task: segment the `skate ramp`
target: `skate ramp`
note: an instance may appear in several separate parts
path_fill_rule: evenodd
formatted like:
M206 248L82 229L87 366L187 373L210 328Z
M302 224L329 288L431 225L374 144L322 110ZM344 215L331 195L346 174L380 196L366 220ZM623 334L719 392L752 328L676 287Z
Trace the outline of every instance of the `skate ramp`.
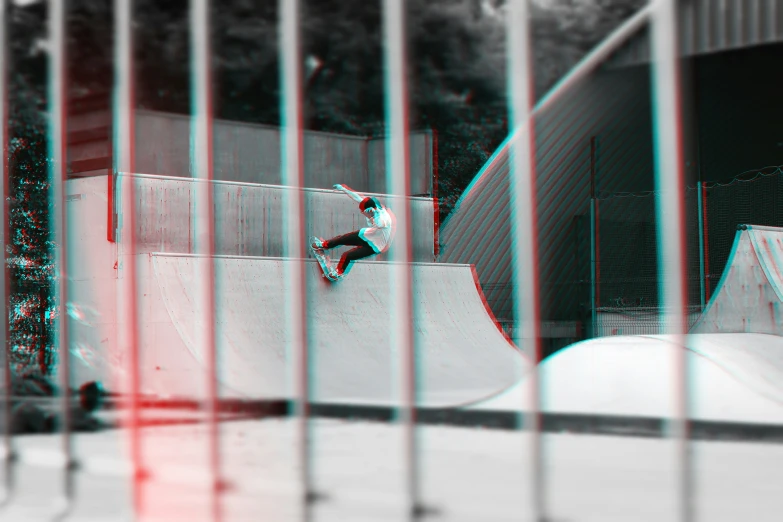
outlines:
M525 368L524 358L497 328L484 303L470 265L413 264L415 322L420 404L431 406L453 406L467 404L492 396L512 385ZM344 280L332 286L323 279L318 265L310 259L305 263L310 291L311 381L313 400L359 404L391 405L397 402L396 356L389 342L392 325L388 262L359 262ZM215 257L217 336L220 394L224 397L255 398L285 398L293 396L286 335L284 267L294 261L278 258ZM188 255L147 254L139 256L142 335L142 389L149 394L178 397L203 397L206 379L204 354L198 352L194 291L197 264L207 259Z
M701 317L691 329L692 333L762 333L783 335L783 229L750 225L743 225L738 228L731 253L722 277Z
M676 402L676 362L681 350L687 350L690 398L692 407L691 417L696 420L773 424L783 424L783 338L765 334L697 334L684 337L682 344L670 336L621 336L598 338L574 344L542 362L539 368L543 412L618 416L669 417L673 415ZM525 408L529 400L529 379L525 379L498 396L475 405L471 409L504 411Z

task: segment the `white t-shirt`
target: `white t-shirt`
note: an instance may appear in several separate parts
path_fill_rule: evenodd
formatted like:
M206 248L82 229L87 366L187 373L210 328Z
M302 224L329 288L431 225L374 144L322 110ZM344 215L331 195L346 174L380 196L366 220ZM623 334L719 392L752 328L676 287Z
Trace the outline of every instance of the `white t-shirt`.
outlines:
M370 208L368 213L363 214L366 219L368 227L362 228L359 232L359 236L370 244L377 254L387 251L394 237L396 229L396 216L387 208L382 205L380 209L374 208Z

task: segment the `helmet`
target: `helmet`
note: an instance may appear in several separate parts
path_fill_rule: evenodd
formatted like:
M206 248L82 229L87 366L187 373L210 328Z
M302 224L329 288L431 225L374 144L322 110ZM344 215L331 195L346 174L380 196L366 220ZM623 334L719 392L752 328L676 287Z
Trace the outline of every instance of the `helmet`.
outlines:
M365 197L359 204L359 209L363 212L368 208L380 208L381 206L379 202L376 198L372 197Z

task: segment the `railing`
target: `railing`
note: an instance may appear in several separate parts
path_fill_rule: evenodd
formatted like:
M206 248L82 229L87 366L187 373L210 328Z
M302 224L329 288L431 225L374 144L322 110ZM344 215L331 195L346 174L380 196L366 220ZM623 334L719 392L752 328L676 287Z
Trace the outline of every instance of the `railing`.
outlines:
M537 281L534 175L532 117L595 67L647 22L652 23L656 136L657 140L656 179L661 195L658 210L660 257L665 280L662 299L670 313L663 317L668 333L684 334L684 303L681 135L674 0L655 0L615 31L554 88L537 106L533 105L529 6L527 0L509 0L507 18L510 123L513 164L511 218L516 280ZM404 206L399 212L396 256L391 281L393 346L399 358L397 368L399 399L396 419L403 442L399 457L404 464L406 519L415 520L426 514L424 493L420 483L422 461L417 438L415 331L411 326L412 294L410 231L410 212ZM63 186L65 178L66 67L65 0L49 1L49 124L52 240L56 246L57 302L61 308L68 302L68 231ZM197 305L204 321L199 337L207 362L203 378L209 396L201 405L208 418L208 466L211 520L222 520L224 487L217 408L214 290L214 268L208 258L214 247L211 195L202 182L197 214L194 219L199 253L204 254ZM408 105L405 68L404 1L383 0L384 62L388 138L386 187L389 194L406 195L408 190ZM319 496L314 490L312 471L313 448L309 426L311 413L309 313L303 261L286 274L291 352L296 380L296 406L292 415L298 419L298 455L305 519ZM283 171L286 185L302 187L302 136L299 16L298 0L280 0L280 40L284 115ZM192 160L198 179L212 180L212 111L209 1L191 0L190 26L192 53L193 133ZM132 0L115 0L116 67L115 76L115 171L133 173L133 124L130 117L133 100L132 57ZM140 451L139 424L140 416L136 268L132 262L118 266L122 288L119 310L128 318L120 346L127 351L131 386L128 429L131 442L131 476L134 482L134 510L139 513L144 502L140 492L147 466ZM520 519L549 520L546 462L541 447L541 426L537 379L531 379L531 403L519 405L520 432L527 431L533 437L520 437L520 450L529 454L530 502ZM671 436L677 443L678 480L673 486L679 494L679 521L692 520L691 458L688 449L688 390L684 359L680 359L676 386L682 399L671 415ZM62 499L56 518L69 514L78 498L76 484L83 457L74 452L68 393L63 393L60 412ZM521 328L520 347L532 361L540 360L540 332L537 288L518 285L514 296ZM302 194L291 190L285 206L287 257L303 260L304 222ZM70 387L68 316L61 314L54 325L63 389ZM5 421L4 446L5 502L16 494L13 476L16 462L13 442ZM133 195L130 187L119 244L127 255L135 250ZM4 393L3 417L8 420L8 392ZM7 98L5 77L0 85L0 97ZM7 21L0 20L5 46ZM2 363L8 384L8 357ZM6 125L7 115L2 113L2 126ZM7 301L7 275L3 291ZM7 327L0 330L7 341Z

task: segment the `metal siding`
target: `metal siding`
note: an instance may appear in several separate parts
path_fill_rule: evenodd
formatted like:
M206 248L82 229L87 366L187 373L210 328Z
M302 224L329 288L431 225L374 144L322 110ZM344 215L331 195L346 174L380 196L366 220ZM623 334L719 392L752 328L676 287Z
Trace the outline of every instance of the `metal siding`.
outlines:
M536 151L538 170L538 227L542 312L542 319L560 319L574 314L578 308L578 288L562 282L576 280L577 265L573 261L573 217L587 212L589 199L589 140L592 135L598 136L601 154L599 158L599 190L637 190L646 182L652 183L652 140L649 72L595 73L565 93L559 101L536 117ZM500 316L502 303L508 301L511 276L510 261L509 227L500 209L509 204L507 151L503 150L448 218L441 229L441 260L447 262L474 263L482 285L492 285L494 311ZM630 173L628 166L632 164L642 166Z
M751 46L783 42L783 24L780 19L780 15L783 11L783 0L684 0L679 3L680 17L680 43L681 51L684 56L689 56L743 48ZM632 39L617 52L607 64L611 67L622 67L649 64L650 57L649 36L647 31L643 31L637 37Z

